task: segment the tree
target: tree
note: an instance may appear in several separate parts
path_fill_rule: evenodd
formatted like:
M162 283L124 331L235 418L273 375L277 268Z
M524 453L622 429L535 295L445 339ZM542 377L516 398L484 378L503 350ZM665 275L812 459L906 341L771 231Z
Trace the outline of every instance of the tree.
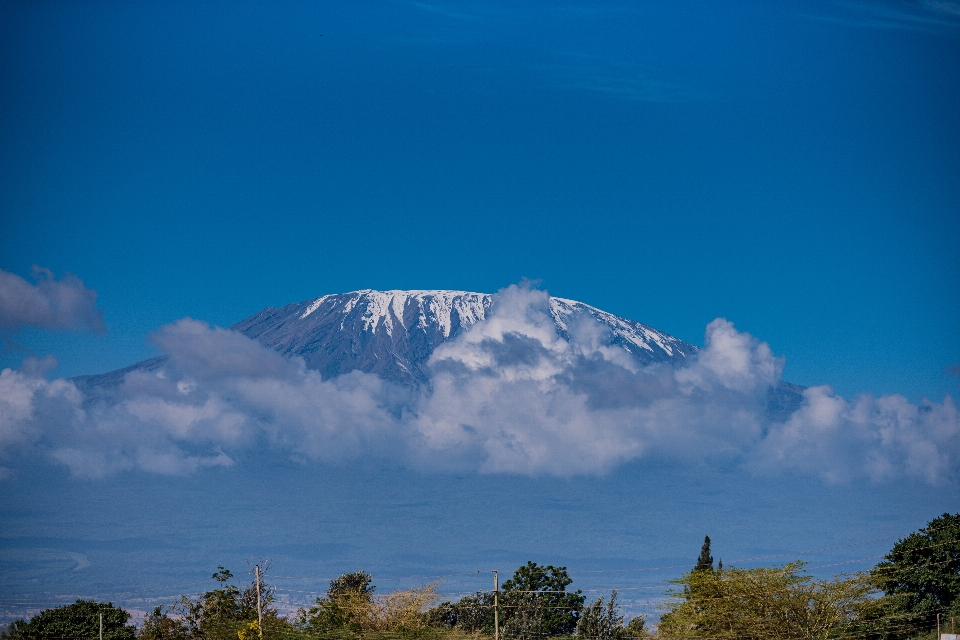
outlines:
M372 605L372 598L375 588L372 584L372 576L361 571L341 575L330 582L325 598L317 598L315 606L300 615L302 627L315 631L325 632L345 629L360 632L369 616Z
M370 614L365 621L364 630L383 632L405 632L416 631L426 628L429 624L430 618L427 610L436 600L436 582L411 589L398 590L388 594L379 595L373 598Z
M195 600L184 594L173 606L174 619L164 612L155 610L157 617L151 620L153 633L160 633L164 631L177 632L171 623L164 621L164 617L182 624L188 636L205 640L236 640L237 634L248 623L258 619L257 604L257 591L259 587L266 627L268 618L276 621L278 610L272 606L275 590L264 582L264 573L269 564L262 563L259 586L255 577L243 591L237 585L227 583L235 576L222 566L210 577L218 582L218 587L201 595Z
M575 634L579 639L612 640L619 640L625 637L624 618L619 611L619 605L616 600L618 593L614 588L605 606L602 597L584 607L577 625Z
M535 632L543 635L554 636L574 633L585 599L581 591L567 592L565 588L573 582L568 575L565 567L541 566L533 562L529 562L517 569L512 578L504 582L502 603L505 611L504 630L510 629L512 618L517 617L516 623L523 622L525 626L537 621L535 616L540 616L538 622L540 628Z
M427 627L436 617L431 615L435 610L427 611L428 607L436 600L435 591L436 584L425 585L412 589L400 590L384 595L374 595L375 587L371 586L372 576L361 571L342 575L331 581L325 598L317 598L315 606L306 611L300 610L297 617L297 625L302 630L318 633L345 631L357 633L366 632L393 632L416 631Z
M645 629L646 620L646 616L642 615L632 617L624 629L623 637L627 639L638 639L651 637L651 634Z
M103 603L92 601L78 600L73 604L43 611L29 621L17 620L11 624L5 636L11 640L50 640L55 638L69 640L98 640L100 632L100 617L102 613L104 640L135 640L136 628L126 624L130 617L129 613L111 603Z
M929 629L935 626L936 613L941 613L945 618L960 617L960 514L945 513L929 522L927 526L897 542L885 559L874 568L872 575L880 589L896 602L902 612L908 615L916 629Z
M515 640L535 640L546 635L554 635L547 632L544 619L546 610L544 599L540 594L527 591L517 591L503 600L506 606L501 632L502 636Z
M372 596L375 587L371 586L372 576L362 571L344 574L331 581L327 591L327 598L333 600L348 595Z
M663 638L727 638L741 640L776 638L783 640L819 640L848 629L873 602L874 587L868 577L862 576L833 580L814 580L811 576L801 573L802 563L796 562L779 567L748 569L726 568L722 571L691 571L676 582L685 588L670 594L673 598L660 622L659 635Z
M444 602L429 611L431 625L453 629L457 629L471 633L476 632L481 632L488 635L494 635L494 618L493 614L494 602L493 594L489 592L479 591L474 594L466 596L455 602Z
M713 560L710 549L710 540L709 536L705 536L703 544L694 571L713 571Z
M138 640L187 640L190 636L190 630L188 626L182 619L170 617L164 606L157 606L146 616L137 633Z

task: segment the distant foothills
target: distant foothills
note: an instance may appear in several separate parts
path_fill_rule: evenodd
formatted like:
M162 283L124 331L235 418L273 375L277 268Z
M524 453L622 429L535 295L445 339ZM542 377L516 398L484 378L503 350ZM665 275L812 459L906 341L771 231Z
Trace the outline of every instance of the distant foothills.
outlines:
M826 639L903 640L932 638L942 629L954 630L955 619L960 617L960 514L944 514L895 544L884 560L870 571L820 580L806 574L800 561L778 566L744 569L715 564L707 536L693 569L675 580L657 625L649 625L643 615L626 620L620 612L617 591L589 602L580 590L572 590L566 567L526 563L494 590L438 603L437 583L384 594L376 593L372 576L362 571L344 574L331 581L326 593L317 597L314 605L284 617L275 604L275 589L268 584L268 562L257 564L254 581L241 589L230 570L220 566L211 577L217 584L210 591L154 608L138 625L130 625L130 614L111 603L80 600L73 604L42 612L28 621L16 620L0 637L6 640L239 640L328 638L332 640L395 639L479 640L484 639L539 640L545 638L624 640L632 638L707 639Z

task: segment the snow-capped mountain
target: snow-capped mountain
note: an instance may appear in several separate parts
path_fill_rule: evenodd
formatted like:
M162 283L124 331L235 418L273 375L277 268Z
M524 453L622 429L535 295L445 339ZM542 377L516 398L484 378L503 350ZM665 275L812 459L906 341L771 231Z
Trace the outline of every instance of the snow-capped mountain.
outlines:
M308 368L318 370L326 379L356 370L377 374L386 379L404 384L414 384L426 381L425 365L434 349L487 317L495 300L495 295L460 291L361 291L328 295L278 308L267 308L230 327L285 355L302 357ZM697 347L638 322L617 316L580 302L552 297L548 304L558 334L569 341L569 329L578 317L590 316L608 330L607 340L630 354L642 365L659 362L679 364L698 352ZM126 373L134 369L151 370L161 366L164 358L154 358L117 371L74 379L78 386L88 389L118 385Z
M494 295L459 291L384 291L362 290L338 295L328 295L275 309L268 308L236 324L232 328L284 354L303 358L309 368L320 371L326 379L358 369L401 383L426 381L424 366L435 348L445 341L455 337L488 315L495 300ZM549 306L558 334L569 341L569 324L583 314L591 316L608 329L610 343L621 347L642 364L657 362L681 362L698 351L696 347L638 322L619 317L583 303L561 298L549 298Z

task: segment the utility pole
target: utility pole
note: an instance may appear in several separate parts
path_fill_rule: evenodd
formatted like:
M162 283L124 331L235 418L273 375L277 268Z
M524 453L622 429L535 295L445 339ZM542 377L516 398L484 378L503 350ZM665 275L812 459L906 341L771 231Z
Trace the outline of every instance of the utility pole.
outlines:
M103 640L103 617L102 610L99 614L99 640Z
M260 569L259 564L255 566L256 591L257 597L258 629L258 636L260 640L264 639L263 638L262 605L261 600L261 590Z
M498 571L493 569L494 579L494 620L495 640L500 640L500 636L498 610L499 606L498 599L499 592L498 587Z

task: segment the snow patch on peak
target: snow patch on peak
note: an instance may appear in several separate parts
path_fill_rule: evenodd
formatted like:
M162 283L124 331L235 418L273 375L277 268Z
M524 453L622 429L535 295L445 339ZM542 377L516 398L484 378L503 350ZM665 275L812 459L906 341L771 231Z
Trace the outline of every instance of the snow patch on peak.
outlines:
M355 309L363 309L362 322L363 330L375 333L382 327L391 338L395 329L406 332L409 328L403 320L408 306L415 304L418 312L417 328L425 329L432 324L436 325L445 338L449 338L454 328L453 312L457 313L460 326L467 327L485 318L493 299L490 294L466 291L420 290L403 291L399 290L381 291L365 289L334 296L324 296L314 301L300 317L304 318L315 311L325 299L335 297L350 297L338 310L345 316Z
M332 297L332 295L325 295L318 298L311 302L307 308L299 318L303 319L310 315L317 310L324 301Z
M461 326L465 328L472 325L486 317L486 313L492 301L492 295L457 291L437 291L429 293L428 310L439 326L442 334L446 339L450 336L452 328L452 315L456 310ZM421 311L421 324L427 320L427 314Z
M424 331L437 330L445 340L487 318L497 296L489 294L455 290L392 290L382 291L366 289L341 294L325 295L304 304L298 319L304 320L322 308L323 315L334 314L341 316L341 330L348 321L347 317L354 312L359 313L361 330L375 334L382 329L393 339L396 331L402 336L414 328ZM571 322L576 316L587 314L608 328L616 342L629 352L638 354L638 349L655 357L659 352L671 358L691 355L697 351L695 347L638 322L623 318L578 301L556 297L549 297L550 312L558 330L564 333L570 332Z
M376 333L379 326L383 325L388 334L392 337L394 325L390 310L399 305L400 309L399 318L402 327L402 313L403 305L406 299L406 292L394 291L387 292L373 291L364 292L366 309L362 319L364 330Z

